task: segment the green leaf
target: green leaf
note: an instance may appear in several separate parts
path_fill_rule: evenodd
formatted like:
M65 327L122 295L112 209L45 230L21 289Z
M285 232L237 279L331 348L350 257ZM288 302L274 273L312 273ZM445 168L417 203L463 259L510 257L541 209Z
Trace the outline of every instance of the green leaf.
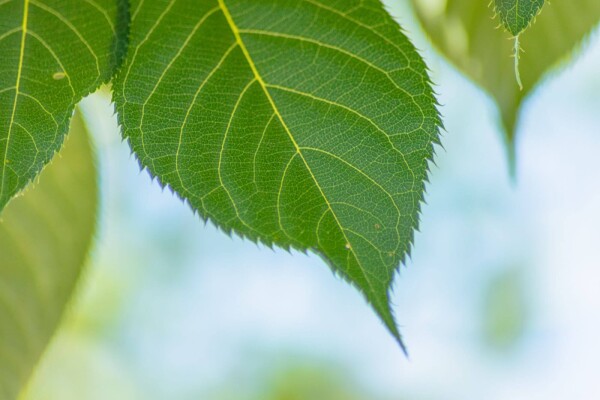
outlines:
M82 97L88 94L110 79L124 55L128 15L126 0L0 0L0 51L2 62L0 69L0 211L8 201L32 180L60 147L68 128L73 109Z
M388 292L396 270L409 251L417 223L433 143L438 140L439 118L423 61L378 0L231 0L175 1L134 1L130 51L125 64L115 83L115 101L123 131L143 167L189 202L193 209L223 229L265 244L318 252L336 272L359 288L400 343L400 336L391 311Z
M581 0L576 2L564 0L548 2L534 24L520 36L521 45L525 50L520 57L520 71L524 88L522 92L514 83L513 61L509 55L513 53L513 45L510 40L510 34L496 27L492 20L493 12L488 6L488 1L458 0L439 1L439 7L431 7L431 1L423 0L411 0L423 28L434 44L443 54L470 78L488 92L498 104L504 129L511 166L514 164L515 141L521 104L546 74L559 63L569 58L573 52L580 48L583 40L600 21L600 0Z
M544 0L494 0L495 10L499 17L503 26L514 36L518 36L522 32L531 24L533 20L538 14L544 4Z
M74 289L91 244L95 226L97 207L97 187L95 166L87 132L81 118L77 114L72 121L71 133L64 148L51 164L40 174L39 181L10 203L0 215L0 398L4 400L14 399L26 383L41 355L55 331Z

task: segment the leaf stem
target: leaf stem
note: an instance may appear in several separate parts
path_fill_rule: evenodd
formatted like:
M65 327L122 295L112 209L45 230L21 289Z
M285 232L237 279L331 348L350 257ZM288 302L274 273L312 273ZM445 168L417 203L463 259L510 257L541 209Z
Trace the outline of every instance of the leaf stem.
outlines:
M520 75L519 69L520 47L519 35L518 34L515 38L514 53L514 68L516 80L518 84L521 91L523 90L523 87Z

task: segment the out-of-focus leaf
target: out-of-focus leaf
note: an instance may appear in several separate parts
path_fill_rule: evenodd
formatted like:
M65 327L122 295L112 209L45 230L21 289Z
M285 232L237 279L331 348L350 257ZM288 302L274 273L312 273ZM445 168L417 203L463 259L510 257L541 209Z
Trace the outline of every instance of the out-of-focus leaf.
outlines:
M488 1L460 0L441 0L437 1L417 0L410 0L426 33L435 45L446 57L475 82L492 95L499 107L506 138L511 167L513 166L515 140L521 104L548 71L569 57L581 47L583 40L600 21L600 0L581 0L577 1L559 0L548 2L534 24L520 35L521 47L526 50L520 54L520 69L524 90L520 90L514 83L513 46L510 33L498 28L498 23L493 20L493 13Z
M95 334L88 335L67 323L53 341L28 386L27 394L22 396L18 400L148 400L148 396L142 396L130 369L128 364L121 359L119 353L98 340Z
M256 400L304 400L308 399L315 400L376 400L375 396L366 394L356 385L356 381L344 375L343 370L316 364L317 365L294 365L284 366L273 375L261 394L255 397Z
M128 19L128 5L126 0L0 0L0 212L8 201L32 180L60 147L67 132L74 107L82 98L110 79L124 57Z
M79 277L91 244L96 223L97 201L97 185L95 165L88 135L81 117L77 114L72 120L71 133L64 148L46 168L39 177L39 181L27 188L23 194L12 201L0 215L0 400L13 400L25 384L58 325Z
M114 86L115 102L124 134L142 165L164 184L170 186L196 210L227 232L234 232L255 241L313 251L323 257L333 269L360 289L399 343L401 339L390 307L389 292L396 270L409 252L417 222L434 143L438 142L440 120L424 62L379 0L159 0L132 2L131 49Z
M493 277L484 295L483 302L483 337L486 344L498 351L505 352L516 345L525 332L528 322L530 307L528 294L524 282L522 271L518 269L511 269L502 272Z

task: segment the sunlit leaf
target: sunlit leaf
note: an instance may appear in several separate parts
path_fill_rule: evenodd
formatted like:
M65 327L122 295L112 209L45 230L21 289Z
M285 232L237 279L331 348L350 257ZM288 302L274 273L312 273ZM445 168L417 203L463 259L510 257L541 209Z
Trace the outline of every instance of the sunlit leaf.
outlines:
M0 209L32 180L60 147L67 131L74 106L85 96L110 79L124 54L128 13L126 0L0 0Z
M165 185L173 189L203 216L229 232L272 245L313 251L321 255L335 271L359 288L400 343L400 337L389 303L389 291L396 269L408 253L417 223L433 143L438 140L439 118L423 61L378 0L159 0L133 1L130 52L115 85L115 100L124 134L142 164Z
M411 0L424 30L438 49L463 72L492 96L499 106L502 124L504 128L511 165L514 163L514 149L520 111L522 103L549 70L568 58L582 46L582 41L600 21L600 0L582 0L578 1L554 0L545 4L542 12L536 18L536 22L520 35L520 44L524 50L520 55L520 73L524 89L521 91L514 81L514 67L512 34L498 27L498 22L491 19L495 16L487 1L453 0L428 1L424 0ZM432 3L439 5L432 8Z
M27 380L57 327L75 287L91 243L95 225L97 202L96 174L91 147L81 117L76 115L72 120L72 128L65 147L42 173L38 182L27 188L23 194L12 201L0 215L0 399L8 400L14 399Z

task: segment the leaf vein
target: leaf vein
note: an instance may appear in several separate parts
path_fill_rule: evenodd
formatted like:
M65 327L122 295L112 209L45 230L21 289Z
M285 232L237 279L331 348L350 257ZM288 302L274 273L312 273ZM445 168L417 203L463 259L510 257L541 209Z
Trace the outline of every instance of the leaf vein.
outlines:
M187 36L175 55L169 62L161 74L158 80L142 105L140 124L141 140L142 148L146 156L148 157L148 153L146 149L143 126L145 121L145 112L147 104L154 95L168 72L179 58L199 29L209 17L219 10L219 7L215 7L208 11L197 23L192 30ZM186 116L186 121L187 117L188 113Z
M177 149L175 155L175 171L184 190L190 193L183 181L180 169L180 158L181 148L183 141L183 134L186 127L193 107L196 103L197 99L205 85L212 77L216 71L220 68L231 53L237 46L237 42L234 42L207 76L199 86L195 93L191 103L188 107L180 129Z
M340 47L332 45L313 39L301 36L293 35L277 32L272 32L260 30L241 29L240 33L268 36L299 41L309 43L321 47L330 49L339 52L348 56L352 59L356 60L385 75L388 80L400 91L406 95L419 110L423 121L425 118L425 114L420 104L415 101L413 96L405 89L400 86L396 82L391 76L389 72L367 60Z
M10 141L15 119L18 101L19 96L25 49L25 45L27 34L27 30L29 11L29 0L24 0L23 14L21 27L22 33L21 38L19 58L15 88L15 92L12 109L6 141L4 155L0 166L2 169L2 175L0 179L0 199L3 197L5 189L6 174L8 154L10 146Z
M410 171L411 175L415 178L415 174L408 162L403 152L399 150L391 140L390 136L378 125L370 118L359 112L349 107L339 103L304 92L294 89L277 85L266 84L267 87L289 92L321 102L337 107L342 108L356 115L360 118L368 122L380 132L386 139L392 147L402 158L408 171Z

